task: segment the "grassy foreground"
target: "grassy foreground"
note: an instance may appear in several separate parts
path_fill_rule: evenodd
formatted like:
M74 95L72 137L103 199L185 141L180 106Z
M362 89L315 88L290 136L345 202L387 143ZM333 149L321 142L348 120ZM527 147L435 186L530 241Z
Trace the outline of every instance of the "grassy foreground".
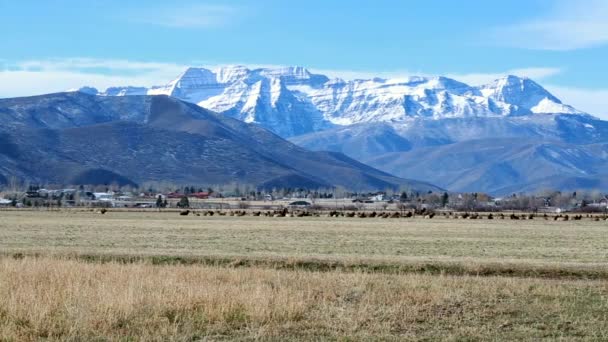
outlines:
M608 223L587 220L574 222L459 220L317 218L203 217L153 212L111 212L101 215L90 212L64 210L60 211L0 211L0 341L72 340L77 341L100 340L183 341L206 340L529 340L608 340Z
M1 258L0 263L0 340L27 341L44 339L63 340L234 340L421 340L468 340L525 339L608 340L608 284L601 281L564 281L494 277L462 277L409 274L400 275L329 272L286 271L255 268L227 268L203 266L96 263L54 258Z

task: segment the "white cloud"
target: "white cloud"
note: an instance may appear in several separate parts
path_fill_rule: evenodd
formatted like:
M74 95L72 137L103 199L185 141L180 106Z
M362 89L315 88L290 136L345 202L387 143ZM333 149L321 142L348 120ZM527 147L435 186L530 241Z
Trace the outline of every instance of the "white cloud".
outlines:
M608 0L558 0L546 15L542 15L529 21L517 23L509 26L495 28L490 36L493 41L500 45L529 49L548 50L559 50L563 51L600 46L608 43Z
M96 74L90 74L66 71L4 71L0 73L0 98L5 97L11 97L26 96L65 91L71 89L75 89L87 85L102 89L119 84L130 84L124 77ZM138 85L148 85L150 80L139 78L139 83L136 81L131 84ZM129 78L129 82L138 79L138 78Z
M200 28L204 29L211 28L222 27L234 21L242 12L239 8L231 6L206 4L193 4L186 6L178 6L171 4L170 6L153 8L146 10L139 9L135 12L129 13L129 19L130 21L173 28Z
M608 120L608 89L590 89L566 87L550 85L546 85L546 89L562 100L564 102L578 109L591 114L605 120Z
M113 86L122 86L126 85L139 86L149 86L166 83L182 72L188 66L171 63L147 62L114 59L71 58L67 59L28 60L10 64L0 62L0 97L27 96L31 95L65 91L69 89L79 88L83 86L90 86L102 89Z
M132 72L150 72L159 71L174 72L177 70L183 71L184 65L172 63L148 62L117 59L74 58L65 58L63 59L29 60L20 61L16 63L6 65L7 68L12 69L35 71L79 70L85 72L98 72L102 71L119 72L127 73Z

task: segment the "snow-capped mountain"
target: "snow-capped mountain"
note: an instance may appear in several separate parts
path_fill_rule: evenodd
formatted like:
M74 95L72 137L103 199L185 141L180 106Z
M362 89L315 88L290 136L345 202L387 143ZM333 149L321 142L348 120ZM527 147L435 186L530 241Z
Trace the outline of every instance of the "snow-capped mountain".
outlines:
M190 68L168 85L149 88L111 88L99 94L109 96L152 94L166 94L250 123L256 123L310 150L340 152L378 168L405 178L419 178L455 191L484 191L497 194L521 191L533 191L543 188L570 189L598 189L608 184L604 180L608 151L608 123L563 103L537 83L525 77L507 76L481 86L473 86L445 77L411 77L400 79L361 79L353 80L331 79L300 67L249 69L240 65L216 69ZM82 92L95 93L93 89L87 88Z
M243 66L227 66L213 70L204 68L190 68L166 85L149 88L133 87L114 87L97 94L111 96L164 94L178 98L250 123L257 123L284 137L290 137L334 127L365 123L402 122L420 118L436 120L448 118L493 117L509 117L548 113L553 114L583 114L572 107L565 105L558 99L532 80L513 76L504 77L486 85L476 87L445 77L411 77L403 79L385 79L353 80L331 79L326 76L313 73L302 67L266 68L250 69Z

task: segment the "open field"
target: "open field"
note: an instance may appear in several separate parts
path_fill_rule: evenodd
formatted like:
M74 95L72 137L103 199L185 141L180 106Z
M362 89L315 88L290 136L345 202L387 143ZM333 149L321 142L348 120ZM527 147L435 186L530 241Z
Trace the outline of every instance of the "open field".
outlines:
M460 340L533 339L608 340L608 223L588 220L561 222L538 220L508 221L432 219L211 217L181 216L174 212L109 212L103 215L85 211L66 210L58 211L0 211L0 331L0 340L88 340L101 337L111 340L254 340L412 340L425 339Z
M159 256L195 259L288 260L302 260L359 264L378 264L401 265L427 263L454 265L504 265L590 269L606 272L608 279L608 223L588 221L549 222L541 220L514 221L504 220L393 219L323 218L206 217L180 216L174 212L110 212L105 215L80 211L0 211L0 250L6 253L65 253L114 256Z

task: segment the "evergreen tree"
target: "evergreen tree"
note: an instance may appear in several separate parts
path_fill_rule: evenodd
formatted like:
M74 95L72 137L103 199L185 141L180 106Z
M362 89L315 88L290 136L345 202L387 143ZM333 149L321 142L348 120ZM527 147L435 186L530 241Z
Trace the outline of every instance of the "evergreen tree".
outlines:
M177 205L180 208L189 208L189 202L188 197L185 196L181 198Z
M447 192L444 192L442 196L441 201L442 207L445 207L447 204L449 200L449 196Z
M161 195L158 195L156 202L156 207L159 208L163 207L163 200Z

